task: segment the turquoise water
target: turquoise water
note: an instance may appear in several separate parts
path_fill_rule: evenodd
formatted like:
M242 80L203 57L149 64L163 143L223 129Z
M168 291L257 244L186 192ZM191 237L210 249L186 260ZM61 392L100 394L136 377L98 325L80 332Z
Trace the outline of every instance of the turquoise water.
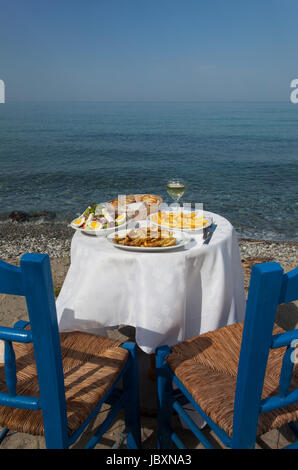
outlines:
M7 103L0 106L0 198L2 219L13 210L33 211L50 210L57 212L57 220L80 213L89 203L108 200L120 194L142 192L159 194L167 200L166 183L169 177L183 178L187 187L183 202L203 202L205 209L219 213L228 218L242 236L282 240L298 240L297 214L298 148L298 106L289 103L86 103Z

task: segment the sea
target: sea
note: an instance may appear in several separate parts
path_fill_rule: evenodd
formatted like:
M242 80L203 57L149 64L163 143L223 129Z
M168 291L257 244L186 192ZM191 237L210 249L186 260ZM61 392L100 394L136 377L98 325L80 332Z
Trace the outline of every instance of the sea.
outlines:
M37 212L52 211L57 214L52 223L70 220L80 213L90 204L104 202L123 194L146 193L161 195L166 203L172 202L166 191L167 180L174 178L183 180L186 187L181 203L203 203L204 209L223 215L231 222L241 237L268 240L298 241L298 105L285 102L164 102L8 102L0 105L0 220L5 222L12 211Z

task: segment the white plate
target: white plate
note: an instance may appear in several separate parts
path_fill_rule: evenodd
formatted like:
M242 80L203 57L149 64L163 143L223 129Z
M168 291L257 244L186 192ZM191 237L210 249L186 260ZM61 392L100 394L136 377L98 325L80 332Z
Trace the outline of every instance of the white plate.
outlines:
M165 251L176 249L184 246L189 243L192 239L188 236L186 236L180 232L178 233L174 233L176 240L176 245L163 247L143 247L131 246L121 245L114 242L114 234L108 235L107 240L114 246L118 248L130 251L156 252ZM124 237L131 229L126 230L119 230L118 235Z
M113 227L104 229L99 229L95 230L93 229L89 230L74 226L72 223L69 226L75 230L76 230L82 233L93 236L106 236L113 233L116 230L120 229L122 230L127 224L127 222L124 222L124 223L118 226Z
M213 221L212 217L205 216L205 219L209 222L202 227L192 229L174 228L169 227L159 224L153 220L152 221L152 217L156 214L150 214L150 222L154 225L160 226L162 228L171 231L177 231L181 233L190 233L188 234L198 233L202 232L203 229L207 228L212 225ZM190 213L195 211L186 210L183 210L184 213ZM197 212L199 216L203 215L203 213L199 211L197 211ZM162 211L165 212L174 212L172 211Z

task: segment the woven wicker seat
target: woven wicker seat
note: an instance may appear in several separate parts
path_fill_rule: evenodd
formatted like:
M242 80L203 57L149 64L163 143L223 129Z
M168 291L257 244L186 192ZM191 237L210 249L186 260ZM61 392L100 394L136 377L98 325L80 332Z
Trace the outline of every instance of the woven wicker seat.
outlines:
M128 358L129 354L127 350L121 347L121 343L101 336L78 332L64 333L60 335L62 352L69 435L73 434L85 420L110 388L123 368ZM17 394L33 396L39 396L39 389L32 344L13 343L16 356L17 372ZM45 435L41 410L36 411L0 406L0 425L13 430L36 435ZM0 392L7 392L3 364L0 368Z
M243 327L243 323L239 323L206 333L192 339L183 342L171 348L173 352L167 358L167 362L170 368L186 388L203 411L221 428L231 437L233 428L234 401ZM258 430L258 436L274 428L278 428L282 425L298 419L298 403L288 407L278 409L259 415ZM262 397L263 398L279 393L279 378L285 348L270 350ZM291 384L294 389L298 387L298 368L296 364ZM280 333L284 331L275 326L274 333Z

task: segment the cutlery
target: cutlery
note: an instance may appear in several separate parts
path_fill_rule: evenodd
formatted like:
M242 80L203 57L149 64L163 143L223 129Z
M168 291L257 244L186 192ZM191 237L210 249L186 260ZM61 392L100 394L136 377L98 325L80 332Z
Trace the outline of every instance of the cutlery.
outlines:
M203 240L204 240L203 244L208 245L210 241L217 226L216 224L212 224L211 226L206 229L204 229L203 234Z

